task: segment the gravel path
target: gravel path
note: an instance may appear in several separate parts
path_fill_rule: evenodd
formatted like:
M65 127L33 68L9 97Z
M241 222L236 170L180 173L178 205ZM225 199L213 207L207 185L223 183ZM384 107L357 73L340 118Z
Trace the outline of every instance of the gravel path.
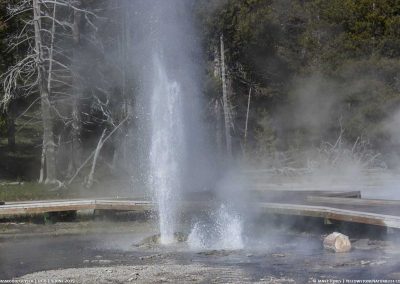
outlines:
M207 266L200 264L176 265L178 264L163 264L161 265L125 266L119 266L92 268L77 268L61 270L54 270L41 272L30 274L20 278L26 280L62 280L71 283L165 283L294 283L294 280L285 278L280 279L272 277L267 278L256 281L252 281L251 276L246 274L244 271L237 268L221 268Z

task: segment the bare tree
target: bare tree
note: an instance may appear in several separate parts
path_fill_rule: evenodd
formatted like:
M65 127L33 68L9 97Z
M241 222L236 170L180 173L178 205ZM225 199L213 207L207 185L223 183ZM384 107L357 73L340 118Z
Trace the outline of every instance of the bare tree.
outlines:
M43 54L43 49L41 31L42 27L41 20L41 8L38 0L33 0L33 11L34 19L33 17L35 40L35 51L36 55L35 57L37 72L37 84L38 84L41 101L41 106L43 129L43 151L46 164L46 178L45 183L54 183L56 180L56 171L55 150L54 135L53 130L51 108L49 97L49 86L51 86L51 71L53 60L49 57L49 64L48 81L46 84L46 73L45 60ZM50 56L52 56L53 48L50 51ZM40 171L43 172L43 164ZM56 11L56 5L53 10ZM52 32L52 38L55 36ZM55 20L53 18L53 26ZM42 180L38 181L42 183Z
M86 185L87 188L91 188L93 184L94 178L95 169L97 162L97 160L104 143L104 137L106 133L106 129L104 129L101 136L99 140L96 148L94 152L92 165L91 168L90 173L89 173Z
M130 10L131 1L125 1L123 6L121 2L117 3L118 7L118 16L120 20L118 29L121 31L118 37L117 48L118 52L117 56L120 68L119 68L121 92L121 102L114 116L116 121L120 121L126 117L131 117L132 113L131 97L129 77L129 60L130 56L129 50L132 45L131 32L131 27L129 19L131 15L129 14ZM117 147L115 147L113 158L113 164L112 162L113 169L117 169L117 164L122 165L125 169L128 165L128 131L129 123L126 123L120 128L115 136L114 143Z
M103 132L96 147L96 148L86 159L80 166L75 173L69 180L66 184L71 184L75 179L83 168L87 165L89 161L93 158L92 166L91 171L89 174L88 180L90 180L90 176L92 176L92 181L93 179L94 171L98 156L103 146L108 139L113 136L114 133L127 121L129 117L127 117L124 119L117 125L114 128L108 135L104 137L105 131L107 130L103 130ZM90 186L87 182L87 187L91 187L91 183Z
M7 134L8 146L11 151L14 151L15 149L16 144L15 139L16 130L15 123L15 116L16 112L15 107L15 102L12 101L8 106L5 112L7 129Z
M250 86L249 90L247 106L246 117L245 124L244 141L244 148L246 151L247 143L247 137L248 127L249 113L250 109L251 95L252 90Z
M52 183L57 182L56 164L56 147L54 139L54 129L53 125L56 118L68 125L72 122L74 133L79 132L78 122L79 118L77 108L72 108L71 114L66 116L56 108L56 102L70 99L74 84L73 79L76 75L71 67L71 49L65 44L69 38L76 38L76 30L74 24L80 16L84 17L89 24L93 25L91 18L96 16L80 6L81 2L73 0L21 0L15 5L9 5L8 10L11 18L23 14L27 15L24 25L16 35L9 40L10 50L24 45L27 54L13 66L1 77L4 93L1 103L6 106L12 98L17 89L26 96L39 94L43 130L42 161L39 182ZM73 23L69 22L68 14L71 10L74 14ZM64 13L57 13L60 9Z
M214 115L216 119L215 123L216 139L217 149L219 153L222 153L223 145L223 131L222 116L221 105L222 105L219 99L216 99L214 103Z
M71 95L71 113L72 117L71 134L71 156L69 165L68 170L68 176L71 176L81 163L82 152L81 141L81 135L82 127L81 114L79 109L80 99L82 95L82 88L80 80L78 75L79 73L77 69L79 57L77 54L80 47L81 39L81 30L82 14L81 10L74 10L73 15L72 35L73 39L73 43L72 66L73 70L72 75L72 81L73 91ZM80 0L76 3L77 7L81 7L82 3Z

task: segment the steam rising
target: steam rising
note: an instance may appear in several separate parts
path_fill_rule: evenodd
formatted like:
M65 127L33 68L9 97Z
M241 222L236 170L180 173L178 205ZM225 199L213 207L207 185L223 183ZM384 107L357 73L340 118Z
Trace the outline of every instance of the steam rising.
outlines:
M174 0L150 0L137 2L126 7L138 14L130 25L138 29L132 40L134 44L131 48L133 66L136 73L139 94L135 103L139 124L132 132L138 137L140 147L136 151L141 174L146 176L147 186L158 205L161 239L162 244L172 243L177 228L184 195L191 192L210 191L216 196L219 203L216 209L209 211L207 218L192 220L189 238L189 246L196 249L239 249L244 246L243 225L254 217L252 210L248 209L247 194L250 187L237 179L237 172L222 179L217 178L216 163L204 129L201 110L206 108L201 97L201 90L203 60L192 19L192 10L194 1ZM288 188L302 190L359 190L371 179L362 171L372 168L382 168L377 155L368 149L368 141L364 141L362 137L352 140L350 128L353 124L344 125L346 138L341 136L341 118L348 119L353 107L349 102L348 109L339 109L349 89L360 90L359 85L344 86L332 79L327 78L319 74L294 80L291 93L293 105L279 110L281 114L276 114L272 123L275 132L295 128L305 130L294 155L283 160L294 161L296 166L280 163L283 174L277 183L271 182L277 177L263 176L261 182L264 189L283 189ZM337 121L337 127L332 127L332 121ZM297 171L306 175L297 175Z

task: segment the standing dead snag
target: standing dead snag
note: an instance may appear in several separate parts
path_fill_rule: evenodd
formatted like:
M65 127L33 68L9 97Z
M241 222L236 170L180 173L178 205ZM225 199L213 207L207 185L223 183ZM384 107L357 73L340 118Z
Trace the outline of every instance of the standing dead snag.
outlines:
M51 106L49 98L49 91L48 87L51 82L52 81L46 82L46 69L44 65L41 31L42 31L41 18L41 8L38 0L33 0L33 5L35 40L35 49L36 59L35 57L37 72L37 78L41 100L42 119L43 129L43 151L45 160L46 172L46 178L45 183L52 183L56 182L56 171L55 148L53 128L53 122L51 112ZM51 57L49 62L53 62ZM41 183L44 180L40 180ZM49 77L51 79L50 74Z
M244 151L246 150L247 144L247 140L248 124L249 112L250 108L251 94L252 90L250 86L248 97L247 109L246 116L245 126L244 139Z
M81 44L81 33L82 11L77 9L73 12L72 35L73 42L72 61L72 75L71 113L72 118L71 129L71 153L70 162L68 168L68 176L71 176L81 163L82 148L81 145L81 133L82 127L81 114L79 109L79 105L82 92L82 89L80 81L78 77L79 72L77 67L79 64L79 55L78 55ZM76 3L77 8L81 8L82 2L79 0Z
M118 36L116 41L117 47L117 58L118 72L120 80L120 91L121 99L119 103L115 105L113 121L117 122L128 116L132 117L132 101L131 90L133 86L131 81L129 79L129 74L132 69L132 64L130 60L131 55L130 50L131 46L135 44L132 40L132 28L130 22L130 9L125 9L132 6L132 1L125 1L126 6L121 6L117 1L115 6L116 15L120 20L117 28L121 31ZM126 168L130 166L129 154L129 123L126 123L120 128L114 136L114 150L112 164L112 170L116 173L122 168Z
M57 181L56 164L57 148L54 141L55 130L52 125L62 121L65 127L72 124L71 134L74 138L74 145L79 144L80 122L80 115L78 107L79 102L75 99L78 95L75 89L82 89L75 78L79 77L79 71L73 65L74 56L73 51L79 49L76 44L80 37L79 23L83 17L89 25L94 28L91 18L96 18L96 15L81 7L81 0L20 0L8 6L9 17L19 17L24 14L24 23L18 32L10 38L10 51L20 47L25 51L25 55L0 77L3 86L4 94L0 104L7 105L15 94L32 95L38 96L41 103L41 114L43 130L43 136L41 166L39 182L53 183ZM72 108L70 115L65 115L62 110L66 103L61 104L61 111L58 107L58 101L64 101L72 99ZM80 156L79 151L74 149L72 157ZM80 166L80 160L75 165ZM75 17L70 17L72 12Z
M16 146L15 139L16 130L15 125L15 115L16 111L15 108L15 104L14 102L10 102L7 109L6 114L7 134L8 146L11 151L14 151L15 149L15 144Z
M222 118L221 111L221 104L219 99L217 99L215 100L214 109L214 113L216 120L216 142L218 153L222 153L223 145L223 129L221 116Z
M212 106L212 111L215 118L215 140L217 148L217 152L220 156L224 152L223 149L224 148L223 143L223 127L224 129L222 118L223 114L222 113L222 107L223 103L221 98L217 97L211 102ZM215 79L221 80L221 64L220 50L218 45L214 45L213 73Z
M222 81L223 103L224 117L225 129L226 151L227 149L228 158L232 158L232 142L230 130L231 127L230 110L229 102L228 97L227 82L226 73L225 56L224 45L223 35L222 34L220 38L221 60L221 75Z
M97 161L100 151L103 146L104 142L104 138L106 131L106 129L104 129L98 143L94 153L92 165L91 170L88 176L88 181L87 179L86 187L88 188L92 187L93 183L95 169Z
M71 177L67 183L67 184L71 184L75 179L79 173L86 165L90 160L95 155L97 150L100 151L105 142L129 119L129 117L127 117L121 121L104 139L101 139L101 144L99 141L98 146L99 147L96 147L96 150L91 153L87 158L80 166L72 177Z

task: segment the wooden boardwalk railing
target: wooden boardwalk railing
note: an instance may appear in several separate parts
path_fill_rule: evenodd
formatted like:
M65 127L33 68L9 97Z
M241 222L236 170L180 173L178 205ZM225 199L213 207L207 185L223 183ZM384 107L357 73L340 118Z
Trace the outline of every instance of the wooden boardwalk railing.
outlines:
M260 203L259 206L269 213L276 214L302 216L315 217L334 220L381 226L400 229L400 216L373 213L361 210L352 210L327 206L318 206L294 204L272 203Z
M120 200L97 200L92 199L88 200L61 200L37 201L17 203L16 202L8 203L0 206L0 216L20 215L29 214L37 214L51 212L73 211L84 210L121 210L136 211L151 210L153 207L153 203L146 201Z
M252 205L258 208L263 212L274 214L315 217L341 221L351 222L374 225L396 228L400 228L400 201L368 200L357 198L329 197L325 196L307 196L302 200L290 202L282 201L275 202L261 201L252 201ZM4 205L0 205L0 218L19 215L40 214L51 212L76 211L83 210L101 210L124 211L140 211L157 210L155 203L149 201L127 200L97 199L80 199L78 200L57 200L43 201L21 202L11 202ZM191 201L183 204L187 210L192 210L202 208L206 209L210 207L212 203ZM323 204L315 206L314 202L323 203ZM373 210L367 205L373 205ZM391 209L387 210L389 204Z

